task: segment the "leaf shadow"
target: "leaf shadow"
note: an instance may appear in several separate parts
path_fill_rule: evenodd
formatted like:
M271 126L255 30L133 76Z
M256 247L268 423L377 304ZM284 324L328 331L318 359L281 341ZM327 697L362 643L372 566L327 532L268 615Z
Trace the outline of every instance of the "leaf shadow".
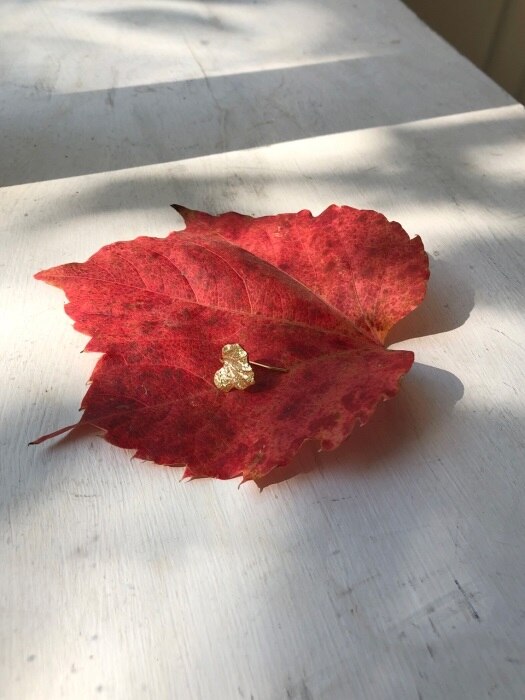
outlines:
M261 490L300 475L305 475L316 470L338 470L350 474L390 469L394 455L398 463L402 464L404 455L414 449L414 444L430 439L432 435L445 429L447 422L453 420L453 407L463 397L464 387L461 381L451 372L416 362L404 381L397 397L380 405L369 422L361 428L357 428L342 445L332 452L319 452L315 441L307 441L289 466L279 467L255 483Z
M475 303L475 291L466 280L464 267L460 264L429 256L430 268L430 277L425 298L419 306L393 327L387 338L386 346L406 340L450 331L460 327L467 321ZM454 290L453 296L450 290Z

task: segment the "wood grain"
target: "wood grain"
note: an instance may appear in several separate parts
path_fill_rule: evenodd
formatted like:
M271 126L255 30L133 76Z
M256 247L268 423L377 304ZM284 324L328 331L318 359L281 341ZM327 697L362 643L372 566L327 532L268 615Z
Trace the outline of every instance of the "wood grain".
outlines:
M525 681L524 353L524 112L495 85L433 35L403 5L382 0L285 2L62 2L2 2L5 89L0 106L2 138L0 209L1 351L0 434L0 698L7 700L110 698L432 700L522 699ZM295 465L298 476L264 488L203 480L180 484L180 471L139 462L90 433L28 449L29 439L73 421L96 357L80 353L86 342L63 313L61 292L31 279L35 271L71 260L83 260L104 244L145 234L159 236L183 224L170 206L173 201L197 209L265 214L309 208L317 213L332 202L379 209L424 240L433 262L428 300L391 335L396 347L414 349L417 358L398 395L336 452L321 455L309 446Z

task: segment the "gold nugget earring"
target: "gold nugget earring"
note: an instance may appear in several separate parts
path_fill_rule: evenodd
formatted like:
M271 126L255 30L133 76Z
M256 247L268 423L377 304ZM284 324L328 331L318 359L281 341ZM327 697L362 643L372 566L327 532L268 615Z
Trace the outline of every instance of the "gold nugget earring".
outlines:
M228 392L232 389L244 390L255 383L254 373L251 365L257 366L275 371L287 372L287 369L275 367L254 361L248 362L248 354L240 344L225 344L222 349L222 355L223 367L218 370L214 376L214 384L221 391Z

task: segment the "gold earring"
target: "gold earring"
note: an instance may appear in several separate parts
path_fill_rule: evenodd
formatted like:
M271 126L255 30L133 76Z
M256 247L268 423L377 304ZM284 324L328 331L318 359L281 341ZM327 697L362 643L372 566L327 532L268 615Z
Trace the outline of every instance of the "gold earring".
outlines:
M214 384L221 391L228 392L232 389L244 390L255 383L254 373L251 365L260 367L274 371L284 372L288 372L287 369L275 367L254 361L248 362L248 353L238 343L224 345L222 349L222 355L223 367L218 370L214 376Z

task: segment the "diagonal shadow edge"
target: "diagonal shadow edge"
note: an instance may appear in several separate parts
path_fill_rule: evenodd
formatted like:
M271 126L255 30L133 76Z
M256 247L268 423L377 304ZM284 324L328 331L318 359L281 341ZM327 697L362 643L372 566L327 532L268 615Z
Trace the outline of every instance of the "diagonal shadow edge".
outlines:
M326 135L392 125L510 105L515 103L499 89L458 93L451 103L448 81L452 79L443 66L426 66L424 72L410 53L338 60L291 67L105 90L39 96L31 92L11 91L9 112L3 122L3 161L5 165L2 185L6 186L176 161ZM431 83L433 92L423 100L417 97ZM21 157L20 144L24 144L25 154Z

